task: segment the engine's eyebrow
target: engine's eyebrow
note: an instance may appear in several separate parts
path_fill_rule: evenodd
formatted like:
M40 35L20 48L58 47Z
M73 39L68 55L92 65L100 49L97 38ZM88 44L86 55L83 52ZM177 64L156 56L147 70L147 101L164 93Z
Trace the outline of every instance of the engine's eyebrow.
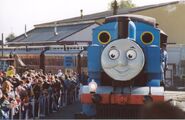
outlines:
M129 48L136 49L134 48L136 47L132 46Z

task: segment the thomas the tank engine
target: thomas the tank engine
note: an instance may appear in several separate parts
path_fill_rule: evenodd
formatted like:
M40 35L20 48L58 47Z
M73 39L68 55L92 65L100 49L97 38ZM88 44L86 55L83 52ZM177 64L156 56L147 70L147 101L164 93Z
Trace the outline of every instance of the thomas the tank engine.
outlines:
M89 78L88 80L89 84L82 87L80 96L82 105L83 105L82 110L87 116L102 115L102 111L108 111L106 115L113 114L114 111L112 107L116 108L120 107L122 112L129 108L129 109L134 108L130 111L135 111L137 107L145 104L147 100L154 102L164 101L164 88L160 86L161 76L160 46L161 42L160 37L160 29L156 27L156 20L153 18L144 16L136 15L123 15L119 16L114 16L106 18L105 23L99 26L93 30L93 38L92 45L89 46L88 51L88 74Z

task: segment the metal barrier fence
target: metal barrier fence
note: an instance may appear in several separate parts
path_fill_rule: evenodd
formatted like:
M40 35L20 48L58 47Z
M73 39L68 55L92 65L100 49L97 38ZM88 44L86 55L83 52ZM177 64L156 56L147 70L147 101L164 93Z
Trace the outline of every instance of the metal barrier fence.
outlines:
M68 91L70 90L63 90L65 89L60 90L58 95L57 97L57 93L41 94L38 99L35 99L34 97L29 100L29 102L25 103L23 101L19 102L19 104L15 106L10 110L7 112L3 114L6 115L1 118L0 119L8 119L12 120L17 119L28 119L43 118L48 115L59 110L65 106L66 106L73 103L78 100L78 93L79 87L77 86L76 85L75 89Z

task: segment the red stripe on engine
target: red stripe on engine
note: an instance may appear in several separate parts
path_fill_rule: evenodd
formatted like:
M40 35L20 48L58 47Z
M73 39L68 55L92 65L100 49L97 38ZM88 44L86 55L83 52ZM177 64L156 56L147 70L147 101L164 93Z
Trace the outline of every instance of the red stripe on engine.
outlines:
M128 104L144 104L144 96L146 95L129 95L115 94L109 95L111 94L98 94L100 95L102 99L100 103L103 104L123 104L121 105ZM92 98L91 100L93 94L81 94L80 99L81 103L84 103L89 104L93 103L92 100ZM164 96L154 95L150 95L151 98L152 96L153 102L163 102L164 100Z

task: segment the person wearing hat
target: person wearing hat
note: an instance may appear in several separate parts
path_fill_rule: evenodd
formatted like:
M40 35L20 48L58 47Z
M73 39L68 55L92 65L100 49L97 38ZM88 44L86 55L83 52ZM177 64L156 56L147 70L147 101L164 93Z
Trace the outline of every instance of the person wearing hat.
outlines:
M6 76L9 77L13 78L13 77L15 74L15 68L13 66L9 66L8 70L6 72Z
M164 86L165 84L164 83L165 79L166 71L168 68L167 64L168 58L168 54L166 48L166 43L163 43L161 46L161 57L160 55L161 59L161 64L162 78L161 85Z

